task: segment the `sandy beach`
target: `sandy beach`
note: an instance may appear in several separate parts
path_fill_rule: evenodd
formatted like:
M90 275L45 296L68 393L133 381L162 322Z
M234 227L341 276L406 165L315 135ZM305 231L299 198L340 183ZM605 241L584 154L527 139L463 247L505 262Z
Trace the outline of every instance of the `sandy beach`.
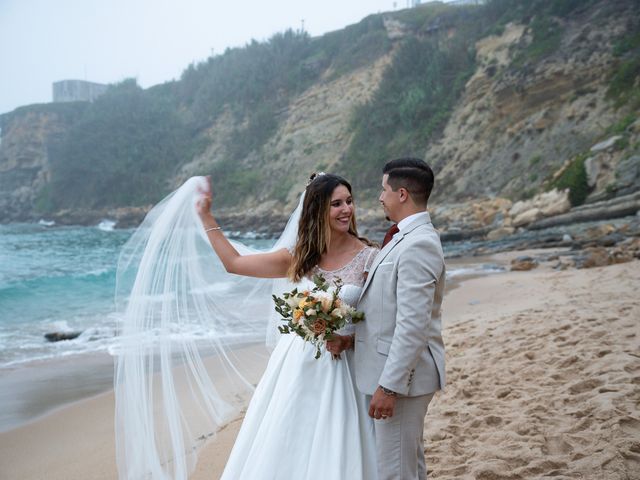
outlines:
M467 279L448 292L443 309L447 355L448 387L434 398L425 425L426 453L431 479L530 479L548 477L563 479L640 479L640 289L640 261L590 269L557 271L543 266L528 272L509 272ZM0 434L0 479L92 480L118 478L114 457L113 394L109 392L63 407L25 425ZM219 478L242 420L237 418L204 447L193 479L214 479ZM521 253L499 254L502 263Z

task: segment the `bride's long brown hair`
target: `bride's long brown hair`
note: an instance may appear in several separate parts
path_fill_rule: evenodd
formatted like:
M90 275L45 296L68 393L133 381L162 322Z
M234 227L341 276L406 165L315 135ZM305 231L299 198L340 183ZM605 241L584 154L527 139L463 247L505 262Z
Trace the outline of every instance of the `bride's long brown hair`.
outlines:
M322 255L327 252L330 243L331 233L329 218L331 199L334 189L341 185L345 186L351 194L352 190L350 183L342 177L332 174L313 174L307 186L301 216L299 221L297 239L292 261L288 273L288 277L295 282L300 281L312 268L318 264ZM351 218L348 232L365 243L371 245L370 241L358 235L355 215L355 211Z

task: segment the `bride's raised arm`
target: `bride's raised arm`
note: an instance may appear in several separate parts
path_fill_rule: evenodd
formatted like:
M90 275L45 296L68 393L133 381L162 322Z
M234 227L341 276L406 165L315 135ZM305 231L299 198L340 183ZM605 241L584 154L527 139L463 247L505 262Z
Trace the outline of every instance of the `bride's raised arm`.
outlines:
M227 272L240 275L263 278L275 278L286 277L292 258L290 252L285 248L272 252L247 255L241 255L226 237L218 223L210 211L212 201L210 180L208 177L209 191L202 191L202 197L197 204L197 211L210 243L223 264Z

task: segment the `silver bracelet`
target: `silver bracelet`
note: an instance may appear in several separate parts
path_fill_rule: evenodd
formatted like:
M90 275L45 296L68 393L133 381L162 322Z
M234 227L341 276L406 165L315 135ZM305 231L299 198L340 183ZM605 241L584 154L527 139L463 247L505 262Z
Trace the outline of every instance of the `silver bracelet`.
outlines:
M215 231L220 230L223 228L219 226L216 227L212 227L205 229L205 233L207 233L211 231Z

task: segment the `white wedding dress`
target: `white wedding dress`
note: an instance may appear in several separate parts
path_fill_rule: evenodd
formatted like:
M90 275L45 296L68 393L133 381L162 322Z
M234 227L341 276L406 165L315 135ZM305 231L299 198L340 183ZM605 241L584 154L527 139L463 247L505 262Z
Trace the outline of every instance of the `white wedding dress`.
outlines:
M282 335L270 358L267 368L255 391L224 472L221 478L225 480L317 480L373 480L377 479L373 425L364 396L356 389L351 351L343 352L340 359L336 360L325 350L319 359L314 358L315 348L294 334ZM345 283L340 293L342 300L353 306L357 303L365 278L365 273L378 250L372 247L365 247L346 265L338 270L326 271L316 267L310 275L321 273L329 282L338 277Z
M186 480L195 469L202 446L244 410L250 397L252 401L223 478L227 479L257 480L300 479L376 479L373 428L362 394L356 390L349 351L334 361L328 353L315 360L315 348L293 335L281 335L276 328L281 320L274 310L272 296L294 288L287 279L258 279L228 274L212 248L195 207L209 183L205 177L193 177L155 206L123 247L117 263L116 300L120 323L118 343L110 350L115 359L115 435L119 480ZM339 276L345 285L341 293L344 301L355 306L364 282L364 273L377 250L365 247L348 265L334 272L323 272L328 280ZM239 350L257 341L273 349L267 369L256 390L251 380L258 357L238 355ZM280 237L269 251L294 248L304 197L304 192ZM242 256L258 252L239 243L232 242Z

